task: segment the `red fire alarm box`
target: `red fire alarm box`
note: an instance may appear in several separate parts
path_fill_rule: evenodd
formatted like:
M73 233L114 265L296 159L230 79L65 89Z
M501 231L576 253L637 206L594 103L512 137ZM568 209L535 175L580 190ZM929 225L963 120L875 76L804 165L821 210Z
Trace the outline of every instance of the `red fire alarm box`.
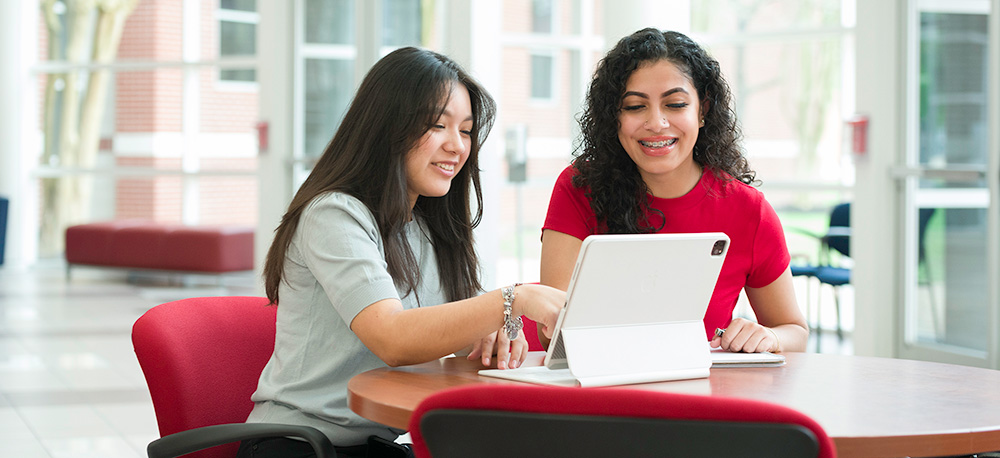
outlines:
M847 120L846 123L850 127L849 131L851 136L851 151L857 155L865 155L867 152L867 146L868 142L867 138L869 119L868 115L855 115Z
M255 124L255 128L257 132L258 148L258 154L267 152L269 147L269 123L266 121L260 121Z

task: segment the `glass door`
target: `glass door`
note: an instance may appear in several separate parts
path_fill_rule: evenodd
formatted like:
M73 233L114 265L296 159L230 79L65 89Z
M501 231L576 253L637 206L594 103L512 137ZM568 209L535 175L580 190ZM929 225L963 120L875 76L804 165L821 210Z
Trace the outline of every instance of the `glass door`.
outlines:
M991 73L991 59L996 59L996 34L990 32L991 10L990 0L956 2L920 0L907 2L907 130L906 147L903 162L892 171L901 194L900 227L902 291L901 332L897 343L900 357L981 366L997 366L997 311L1000 306L996 289L998 232L996 214L998 151L991 134L1000 121L996 117L996 75Z

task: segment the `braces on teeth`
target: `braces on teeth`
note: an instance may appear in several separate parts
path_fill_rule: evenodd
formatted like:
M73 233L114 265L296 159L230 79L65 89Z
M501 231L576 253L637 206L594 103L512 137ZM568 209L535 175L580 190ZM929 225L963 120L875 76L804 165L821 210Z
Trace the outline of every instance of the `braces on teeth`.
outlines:
M661 148L668 145L675 143L677 139L671 139L662 141L652 142L640 141L640 143L647 147L656 148Z

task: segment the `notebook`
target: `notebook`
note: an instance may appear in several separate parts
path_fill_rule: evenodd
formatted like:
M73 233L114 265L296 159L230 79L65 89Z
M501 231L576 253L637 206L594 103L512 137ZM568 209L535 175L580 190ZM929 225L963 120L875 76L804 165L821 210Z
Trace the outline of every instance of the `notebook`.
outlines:
M551 343L541 366L502 370L494 369L480 370L481 375L542 384L600 386L707 377L712 363L712 357L704 329L703 319L729 247L729 238L723 233L592 235L583 241L567 292L567 301L559 316Z

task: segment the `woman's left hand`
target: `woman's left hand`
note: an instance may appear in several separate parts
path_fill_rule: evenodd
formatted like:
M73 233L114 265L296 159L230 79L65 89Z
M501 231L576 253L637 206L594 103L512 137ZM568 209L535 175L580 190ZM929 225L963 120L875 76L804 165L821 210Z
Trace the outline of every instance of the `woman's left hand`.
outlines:
M738 352L755 353L768 351L773 352L779 351L777 338L774 333L764 326L749 320L741 318L735 318L720 336L714 336L710 343L711 348L720 348L732 352Z
M518 336L514 341L509 340L505 332L501 329L486 336L474 344L472 350L467 357L470 361L480 357L483 365L489 367L491 363L491 356L496 355L497 369L518 368L526 357L528 352L528 344L523 332L519 332Z

